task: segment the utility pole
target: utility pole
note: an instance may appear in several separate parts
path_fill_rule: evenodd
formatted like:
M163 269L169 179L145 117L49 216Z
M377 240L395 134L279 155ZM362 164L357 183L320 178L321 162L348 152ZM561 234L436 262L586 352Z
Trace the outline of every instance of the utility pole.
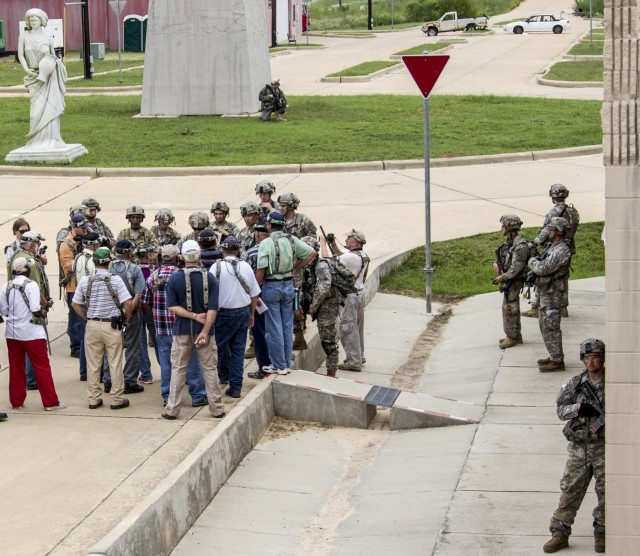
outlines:
M275 48L278 46L277 37L277 10L276 6L277 4L277 0L271 0L271 5L272 9L271 13L272 17L272 42L271 46Z
M368 30L373 30L373 21L372 4L372 0L368 0Z
M90 80L92 79L92 58L90 48L90 38L89 15L89 0L85 0L81 3L82 17L83 50L84 54L84 78Z

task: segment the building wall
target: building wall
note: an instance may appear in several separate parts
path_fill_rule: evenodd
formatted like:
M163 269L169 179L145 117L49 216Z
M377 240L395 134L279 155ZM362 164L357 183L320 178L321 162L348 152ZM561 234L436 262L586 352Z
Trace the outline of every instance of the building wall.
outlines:
M638 117L639 104L639 33L637 0L605 0L604 91L605 97L602 112L606 207L606 424L606 519L607 553L622 556L640 554L640 420L640 169Z

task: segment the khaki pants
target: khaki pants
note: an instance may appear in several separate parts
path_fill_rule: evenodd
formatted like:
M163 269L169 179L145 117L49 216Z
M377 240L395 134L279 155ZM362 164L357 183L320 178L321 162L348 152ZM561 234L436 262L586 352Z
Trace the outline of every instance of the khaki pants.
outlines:
M171 379L168 399L165 413L168 415L179 416L187 370L191 356L192 350L196 350L203 374L210 412L215 416L221 415L224 411L224 405L221 398L221 393L217 371L217 351L214 339L211 335L206 344L196 349L193 343L195 338L190 335L173 336L171 352Z
M89 404L95 405L101 399L102 391L100 384L100 373L104 354L106 350L110 369L112 387L110 392L112 405L120 405L124 402L123 353L123 346L122 331L111 328L110 322L104 322L88 320L85 333L84 346L87 363L87 375Z

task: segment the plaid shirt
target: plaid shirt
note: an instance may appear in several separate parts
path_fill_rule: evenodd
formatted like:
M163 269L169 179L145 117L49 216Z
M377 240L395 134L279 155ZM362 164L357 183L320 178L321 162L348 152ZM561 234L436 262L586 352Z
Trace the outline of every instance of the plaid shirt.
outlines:
M157 335L172 336L172 329L175 318L175 314L168 310L167 305L166 286L169 276L179 269L174 266L161 266L150 275L146 282L146 287L142 297L142 304L152 305L153 318ZM161 284L157 285L158 281Z

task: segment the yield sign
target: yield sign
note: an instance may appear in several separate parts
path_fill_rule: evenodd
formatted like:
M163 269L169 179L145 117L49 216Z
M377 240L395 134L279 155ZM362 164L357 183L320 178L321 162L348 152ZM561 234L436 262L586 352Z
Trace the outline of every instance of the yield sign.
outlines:
M403 55L402 60L412 76L424 98L428 97L449 59L449 55Z

